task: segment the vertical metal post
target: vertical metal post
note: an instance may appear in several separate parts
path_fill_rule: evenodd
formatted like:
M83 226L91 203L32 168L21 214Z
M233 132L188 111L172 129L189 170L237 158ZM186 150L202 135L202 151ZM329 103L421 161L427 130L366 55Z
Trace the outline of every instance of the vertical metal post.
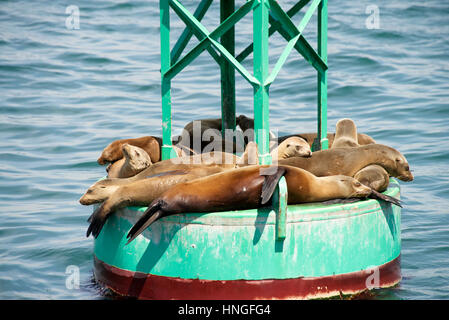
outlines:
M171 122L172 118L171 109L171 80L164 75L170 68L170 23L169 4L169 0L160 0L160 37L161 59L161 85L162 107L162 137L163 143L161 156L163 160L173 158L172 149L172 143L171 139L172 131L172 126Z
M264 84L269 73L268 39L269 15L269 5L268 0L259 0L259 4L254 7L253 16L253 64L254 76L261 85L254 87L254 120L255 140L258 146L260 156L258 161L262 164L271 164L272 161L269 150L269 87Z
M327 128L327 69L322 72L318 72L318 124L317 137L313 145L313 151L323 149L328 149ZM327 0L322 0L318 7L318 54L327 65Z
M221 73L221 103L222 125L222 133L224 138L225 129L230 129L235 130L236 126L236 120L235 115L236 111L235 98L235 70L231 63L227 60L223 58L220 65ZM234 26L225 33L220 38L221 43L232 56L235 56L235 32ZM220 0L220 21L221 23L227 19L235 11L235 0Z

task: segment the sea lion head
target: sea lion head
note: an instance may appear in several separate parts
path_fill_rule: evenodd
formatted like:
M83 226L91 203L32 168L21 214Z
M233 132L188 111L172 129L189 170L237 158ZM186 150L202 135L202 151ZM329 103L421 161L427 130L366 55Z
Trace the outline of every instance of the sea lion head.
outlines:
M129 166L129 170L136 171L134 172L139 172L151 165L152 163L151 159L147 152L141 148L125 143L122 147L123 154L127 161Z
M312 152L308 143L308 142L303 139L299 137L290 137L282 142L279 147L279 149L282 154L279 154L279 158L288 159L286 158L295 157L310 157L312 156ZM281 145L284 144L285 142L285 148L281 148Z
M241 115L236 118L236 123L242 130L244 132L249 129L254 129L254 120L245 116L246 115Z
M356 198L361 198L369 196L372 192L372 189L369 187L364 185L356 179L348 176L342 175L337 175L335 176L331 176L336 182L338 186L337 190L342 193L340 197L351 198L355 197Z
M414 179L413 175L410 170L409 164L405 157L397 150L391 147L387 146L383 146L384 148L380 152L386 155L383 167L386 169L390 176L396 177L402 181L411 181Z
M80 204L85 205L90 205L92 204L101 202L106 200L112 193L118 189L118 186L110 185L104 185L96 183L88 189L84 195L79 199Z

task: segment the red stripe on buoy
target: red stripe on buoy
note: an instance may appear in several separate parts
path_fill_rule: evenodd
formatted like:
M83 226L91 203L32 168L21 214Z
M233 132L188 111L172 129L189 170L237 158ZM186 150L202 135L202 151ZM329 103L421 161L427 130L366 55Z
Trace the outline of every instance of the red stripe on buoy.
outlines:
M215 280L185 279L153 275L140 272L134 272L117 268L107 264L94 256L95 279L118 294L143 299L166 300L170 299L189 300L239 300L262 299L306 299L330 297L342 294L353 294L365 291L373 286L382 288L394 286L401 280L400 256L387 263L372 269L331 276L283 279L249 280Z

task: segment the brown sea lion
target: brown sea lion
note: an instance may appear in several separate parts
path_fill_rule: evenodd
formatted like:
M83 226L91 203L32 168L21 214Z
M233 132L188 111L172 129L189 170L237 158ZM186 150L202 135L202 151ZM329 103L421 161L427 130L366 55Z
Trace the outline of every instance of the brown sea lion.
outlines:
M364 198L369 196L378 197L378 193L354 179L346 176L318 177L302 169L288 166L249 166L247 167L221 173L175 185L153 201L143 215L132 228L128 234L128 243L135 239L141 232L157 220L165 216L181 213L223 211L256 208L268 203L281 176L285 176L288 190L288 204L322 201L339 198ZM380 194L380 198L400 205L397 199ZM97 231L96 224L88 229Z
M116 140L111 143L105 148L100 156L97 161L100 165L104 165L108 162L114 162L123 158L122 146L125 144L128 144L139 147L146 151L150 158L153 163L160 161L161 151L162 139L152 136L138 137L140 138L124 139Z
M376 164L372 164L358 171L354 176L357 180L366 185L379 192L383 192L388 188L389 182L389 173L381 166ZM345 148L357 147L359 146L357 132L357 128L354 122L350 119L340 119L336 125L336 132L332 147L333 148Z
M397 178L403 181L413 181L413 176L409 169L409 165L405 157L397 150L388 146L377 144L370 144L352 148L333 148L326 150L322 150L314 152L312 158L294 157L283 160L279 160L279 165L289 165L302 168L320 177L341 174L353 177L359 171L369 165L376 164L381 166L387 171L389 175Z
M151 159L147 152L141 148L124 143L122 147L122 150L124 157L116 161L108 166L106 170L108 173L108 178L127 178L133 176L146 168L152 164Z

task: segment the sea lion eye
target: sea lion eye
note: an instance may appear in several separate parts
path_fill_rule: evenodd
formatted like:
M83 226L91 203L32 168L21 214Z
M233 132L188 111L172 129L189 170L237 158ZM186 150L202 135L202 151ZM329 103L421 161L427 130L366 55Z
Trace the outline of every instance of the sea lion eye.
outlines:
M405 171L409 171L409 166L407 164L405 167Z
M290 144L286 144L288 145L285 147L289 148L290 146Z
M357 181L354 183L356 187L360 187L361 185L361 183Z

